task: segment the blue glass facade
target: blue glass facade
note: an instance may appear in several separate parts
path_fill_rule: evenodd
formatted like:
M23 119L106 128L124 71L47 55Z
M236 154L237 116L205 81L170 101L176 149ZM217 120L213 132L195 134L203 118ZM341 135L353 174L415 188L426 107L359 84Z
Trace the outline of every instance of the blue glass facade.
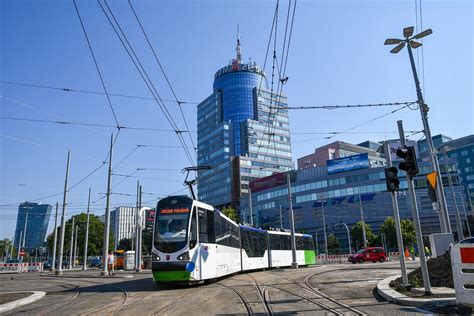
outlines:
M282 172L290 170L292 165L288 110L280 109L276 110L271 107L288 105L286 96L272 93L267 90L267 81L261 68L254 63L241 64L236 59L230 64L216 71L212 94L198 105L198 165L212 166L212 170L198 172L198 198L202 201L217 207L230 205L241 213L241 204L248 200L249 184L251 180L270 175L275 172ZM245 222L245 216L241 216Z
M42 247L45 240L51 213L52 206L47 204L30 203L26 202L19 205L15 235L15 245L18 245L21 235L25 227L25 219L26 221L26 229L25 250L32 250L38 247Z
M234 139L234 153L238 156L243 154L244 149L241 142L242 130L242 123L249 119L255 119L255 108L254 87L266 89L267 85L266 79L263 74L249 71L231 71L216 78L213 86L214 92L221 92L222 96L222 117L223 121L233 123Z
M296 230L311 233L314 237L317 231L321 247L322 233L322 215L320 201L324 201L326 224L331 227L329 233L334 233L341 242L343 248L348 246L346 230L339 223L344 223L351 227L361 220L360 213L359 193L360 193L365 222L370 225L374 232L378 233L383 221L388 217L393 215L392 204L390 194L386 190L384 167L377 167L328 175L326 166L297 170L295 179L291 185ZM284 228L289 228L288 207L288 186L285 184L253 193L253 210L256 215L258 227L280 227L280 206ZM437 212L433 210L432 203L428 195L425 174L430 172L429 164L419 161L421 174L415 178L416 195L423 235L440 232L439 217ZM401 218L412 219L411 200L407 187L407 180L402 176L398 196L398 200ZM454 211L454 201L449 193L447 174L443 173L443 178L452 228L455 224ZM450 166L454 189L457 194L463 195L463 188L460 184L455 168L456 160L451 160ZM465 225L465 213L461 212L463 225Z

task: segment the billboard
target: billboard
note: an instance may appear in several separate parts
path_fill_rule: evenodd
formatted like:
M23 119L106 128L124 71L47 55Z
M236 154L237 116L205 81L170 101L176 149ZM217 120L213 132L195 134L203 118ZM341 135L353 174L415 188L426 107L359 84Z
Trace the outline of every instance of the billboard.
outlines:
M250 188L252 192L253 193L261 191L278 186L285 184L286 184L286 173L279 173L266 177L253 181L250 182Z
M327 160L327 174L333 174L354 170L369 168L369 161L367 153L364 153L345 157L331 160Z

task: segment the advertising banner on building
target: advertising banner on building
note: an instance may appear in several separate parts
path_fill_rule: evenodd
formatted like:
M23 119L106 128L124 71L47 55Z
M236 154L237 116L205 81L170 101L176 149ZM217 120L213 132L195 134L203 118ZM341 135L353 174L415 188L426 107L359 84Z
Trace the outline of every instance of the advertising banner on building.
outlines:
M261 191L268 189L285 184L286 184L286 173L278 173L273 175L263 178L250 182L250 189L251 189L253 193Z
M345 157L331 160L327 160L327 170L328 174L332 174L349 171L354 170L369 168L369 161L367 152L362 154L359 154Z

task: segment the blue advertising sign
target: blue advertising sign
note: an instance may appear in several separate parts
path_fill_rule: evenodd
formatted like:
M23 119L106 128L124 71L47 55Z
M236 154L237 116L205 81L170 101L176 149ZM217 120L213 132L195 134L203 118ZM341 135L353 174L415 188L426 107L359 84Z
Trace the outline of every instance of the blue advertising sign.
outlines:
M369 161L367 152L362 154L359 154L345 157L331 160L327 160L327 170L328 174L332 174L349 171L354 170L369 168Z

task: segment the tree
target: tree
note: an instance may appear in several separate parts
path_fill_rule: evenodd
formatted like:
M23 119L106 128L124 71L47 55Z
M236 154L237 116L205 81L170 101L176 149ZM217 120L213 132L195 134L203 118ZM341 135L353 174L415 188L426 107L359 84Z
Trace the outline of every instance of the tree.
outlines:
M386 242L388 248L396 248L397 246L396 226L395 223L394 219L391 217L387 217L383 223L380 229L381 233L385 234Z
M238 222L240 221L238 216L233 208L229 206L222 208L222 213L228 217L232 220L236 222Z
M404 245L407 245L415 242L416 240L416 235L415 226L413 222L411 220L407 219L402 219L400 225L401 223L402 236Z
M100 219L100 217L90 213L88 244L88 256L98 256L102 255L103 249L104 228L105 224ZM84 249L85 233L87 214L83 213L73 216L75 223L78 227L78 240L77 244L78 248L78 256L82 257ZM70 246L70 241L72 225L72 217L66 223L64 241L64 256L68 257ZM54 234L54 230L47 238L48 250L49 248L52 254L52 249ZM109 249L114 250L114 240L112 231L111 229L109 237ZM57 236L57 255L59 255L59 247L61 227L59 225Z
M329 234L328 237L327 241L328 245L328 251L330 254L333 253L338 253L339 251L340 246L338 238L333 234Z
M381 227L380 232L385 234L387 245L387 247L392 248L397 248L396 225L394 219L391 217L387 217ZM404 219L400 222L402 233L403 243L405 246L410 244L416 241L416 235L414 223L408 219Z
M364 246L363 240L362 225L362 221L358 221L351 229L351 236L352 242L355 246L357 248L363 248ZM369 246L374 242L375 238L375 237L369 224L365 223L365 227L367 243Z
M10 255L12 243L12 241L8 239L3 239L5 240L0 240L0 257L6 257L8 250L8 255ZM13 245L13 254L15 257L16 259L16 247L17 246Z

